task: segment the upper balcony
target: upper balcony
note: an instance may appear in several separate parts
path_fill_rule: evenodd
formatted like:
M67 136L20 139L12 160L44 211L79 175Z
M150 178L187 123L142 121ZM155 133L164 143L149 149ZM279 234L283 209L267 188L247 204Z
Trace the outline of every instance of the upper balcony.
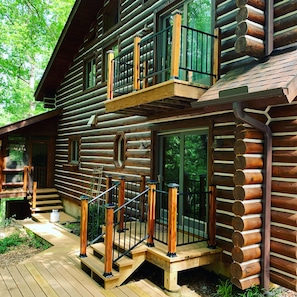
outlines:
M136 115L150 116L175 110L190 108L193 101L197 101L208 88L219 78L219 59L220 49L219 31L217 28L214 35L181 25L181 16L178 12L173 15L173 25L163 30L140 39L139 35L135 37L133 46L115 56L113 52L109 52L108 59L107 98L105 102L106 112L118 112Z

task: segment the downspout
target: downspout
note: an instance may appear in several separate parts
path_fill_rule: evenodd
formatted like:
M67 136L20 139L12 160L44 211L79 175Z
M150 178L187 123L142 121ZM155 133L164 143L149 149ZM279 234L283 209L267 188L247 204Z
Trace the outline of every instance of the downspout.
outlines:
M272 135L271 130L268 126L261 122L251 117L243 111L242 102L233 102L233 110L236 117L237 118L257 129L264 134L264 156L263 189L263 208L262 231L262 256L261 266L262 270L261 279L261 285L264 289L269 290L270 280L270 249L271 217L271 192L272 170Z

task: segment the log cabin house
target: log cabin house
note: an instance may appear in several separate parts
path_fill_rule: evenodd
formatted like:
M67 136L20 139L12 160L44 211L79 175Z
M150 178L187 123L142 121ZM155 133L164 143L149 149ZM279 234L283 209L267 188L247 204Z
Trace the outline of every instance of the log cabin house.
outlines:
M237 287L245 289L255 284L267 288L271 282L297 291L297 257L296 226L297 194L296 157L297 109L296 105L297 85L297 2L289 0L186 0L182 1L146 0L80 0L75 4L35 94L36 100L43 101L46 107L62 110L58 122L55 155L54 185L63 201L66 213L75 205L84 209L89 205L83 195L89 192L94 170L102 168L101 192L107 195L105 244L99 243L93 249L93 255L86 257L85 234L83 229L81 252L82 268L95 279L102 278L107 288L121 283L124 279L123 261L117 263L120 273L113 271L115 261L105 261L103 269L96 261L95 256L100 257L122 242L121 234L133 230L138 234L143 222L148 222L143 241L151 247L142 248L138 242L128 249L133 261L129 265L135 269L146 259L164 270L164 287L171 291L177 290L178 271L204 265L217 272L228 276ZM125 197L129 181L135 187L130 191L148 199L146 203L136 203L131 196ZM115 217L119 218L120 231L109 237L110 227ZM109 192L120 184L117 203ZM123 220L129 217L132 225L125 229ZM130 215L137 205L142 205L137 215ZM114 204L122 206L114 217ZM179 244L180 236L192 238ZM126 207L125 201L133 200L134 205ZM142 181L150 181L148 190ZM125 248L121 247L121 260ZM97 219L89 216L89 221Z

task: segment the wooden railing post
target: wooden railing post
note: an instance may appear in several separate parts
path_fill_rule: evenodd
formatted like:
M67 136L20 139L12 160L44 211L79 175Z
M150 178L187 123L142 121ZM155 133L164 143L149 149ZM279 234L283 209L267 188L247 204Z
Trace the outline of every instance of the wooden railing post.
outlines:
M139 35L136 35L134 38L134 51L133 70L133 88L135 91L140 89L140 44L139 44L141 39Z
M176 255L177 235L177 189L180 185L173 183L168 185L169 189L168 196L168 249L167 256L171 257L175 257Z
M118 207L121 207L125 202L125 180L123 176L120 180L119 191L118 203ZM124 208L121 208L119 212L118 213L118 219L119 225L118 230L119 232L123 232L124 230Z
M172 41L171 58L171 78L178 78L179 74L180 59L181 39L181 23L182 19L181 12L177 10L172 13L173 17Z
M154 245L154 235L155 225L156 197L156 182L155 182L149 181L151 182L148 182L149 187L148 198L148 235L147 244L149 247L153 247Z
M112 276L112 271L113 243L113 232L114 214L114 210L115 206L111 204L107 204L105 205L106 209L106 227L104 243L105 243L105 253L104 266L105 264L104 273L104 277L108 277Z
M220 57L221 47L220 49L221 41L221 32L219 28L216 28L214 31L215 38L214 39L213 58L213 73L214 75L212 80L212 84L214 84L219 80L220 76Z
M87 242L87 238L88 220L88 196L81 196L81 213L80 232L80 257L86 257Z
M106 197L106 204L111 204L112 202L112 195L111 191L107 191L112 187L112 178L111 176L107 176L106 179L106 192L107 190Z
M33 182L33 188L32 203L32 207L33 211L31 212L35 213L34 209L36 208L36 204L37 190L37 182Z
M29 166L24 166L24 170L23 181L23 191L25 192L27 191L28 183L28 174Z
M216 186L212 185L210 185L209 188L209 200L208 227L208 234L209 240L208 244L209 248L215 248L216 246Z
M140 220L143 221L145 220L145 195L142 195L140 198ZM140 191L141 193L145 191L145 186L146 180L144 175L141 176L140 187Z
M108 67L107 76L107 99L113 99L113 93L114 75L114 51L110 50L107 53L108 57L107 62Z

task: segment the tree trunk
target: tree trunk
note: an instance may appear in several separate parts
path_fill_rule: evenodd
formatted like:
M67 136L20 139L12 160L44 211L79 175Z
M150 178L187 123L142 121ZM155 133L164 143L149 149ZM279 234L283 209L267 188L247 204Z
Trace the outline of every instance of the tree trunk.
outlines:
M255 259L259 259L261 256L261 250L260 246L254 246L252 247L243 248L239 247L234 247L232 250L232 256L233 260L239 263L241 263L249 261Z
M237 279L242 279L251 276L255 275L261 272L261 266L260 261L252 261L254 262L245 263L241 263L233 262L230 267L230 272L232 276L233 277Z
M262 224L262 220L260 216L252 216L250 217L234 217L232 221L232 225L235 230L241 231L245 231L250 230L257 229L261 228Z
M263 195L263 190L261 186L252 187L236 186L233 191L233 195L235 200L242 200L261 199Z
M243 36L241 36L236 40L235 45L235 51L239 53L243 53L257 58L262 57L265 55L265 48L263 40L257 39L251 36L247 35Z
M234 231L232 235L232 241L234 245L234 246L243 247L247 247L247 246L256 244L261 242L262 238L261 232L257 231L253 232L249 232L243 233L238 231Z
M262 204L261 202L257 202L251 201L252 200L246 201L237 200L233 203L232 207L232 210L235 215L242 216L250 214L258 214L262 212Z

